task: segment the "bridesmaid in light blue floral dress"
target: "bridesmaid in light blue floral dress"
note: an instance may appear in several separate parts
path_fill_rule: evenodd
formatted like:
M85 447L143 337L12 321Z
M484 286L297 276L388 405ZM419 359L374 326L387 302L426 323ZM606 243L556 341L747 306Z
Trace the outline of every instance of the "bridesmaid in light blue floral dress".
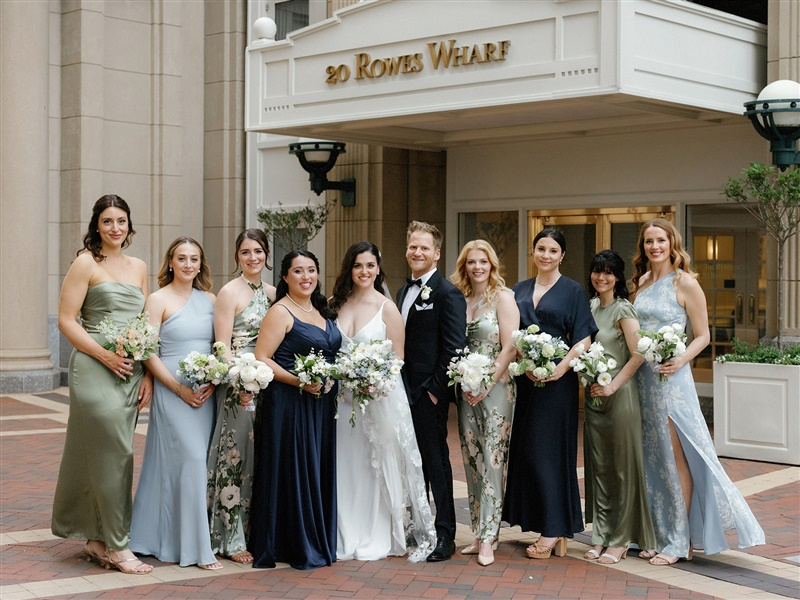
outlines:
M482 239L466 243L458 258L456 270L451 279L467 298L467 344L470 352L478 352L487 356L494 362L492 382L488 390L478 395L462 392L457 403L461 449L466 473L471 526L475 538L472 544L462 549L461 554L478 554L478 563L485 567L494 561L493 551L497 545L502 512L510 435L516 392L515 381L508 376L507 367L516 354L510 333L519 325L519 313L512 292L506 288L499 272L499 262L493 247Z
M656 565L671 565L679 558L691 559L692 546L710 555L728 549L725 532L736 529L740 548L766 543L764 533L741 494L726 474L716 455L713 443L701 412L689 362L709 343L705 297L689 266L689 256L682 250L680 235L669 221L658 219L645 223L640 232L634 277L635 305L642 329L656 331L664 325L678 324L684 329L690 319L694 338L683 355L659 365L645 363L638 371L637 378L642 406L643 437L647 493L656 534L658 555L645 550L640 555ZM668 375L668 382L659 382L659 374Z
M252 563L252 556L247 550L254 461L254 413L240 406L240 397L234 396L228 397L229 386L221 386L217 391L217 418L208 458L208 498L212 547L215 553L228 557L235 562ZM236 242L235 261L242 274L226 284L219 292L214 319L215 337L229 348L229 356L254 352L260 325L275 295L275 287L262 282L261 276L269 256L268 238L261 229L247 229L238 236ZM253 407L251 398L248 394L244 399Z

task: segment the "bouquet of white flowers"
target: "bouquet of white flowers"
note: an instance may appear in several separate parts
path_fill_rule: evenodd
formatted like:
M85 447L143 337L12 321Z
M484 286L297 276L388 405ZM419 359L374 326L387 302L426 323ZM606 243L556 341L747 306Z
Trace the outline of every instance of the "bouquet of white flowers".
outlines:
M561 338L552 336L545 332L540 332L540 328L534 323L525 329L512 331L512 338L515 345L523 357L509 365L509 373L513 376L519 376L529 370L538 379L543 379L554 373L556 366L554 359L563 358L569 352L569 348ZM544 387L544 382L534 382L535 387Z
M301 383L299 389L301 393L307 385L312 385L322 382L326 382L321 393L328 393L335 382L331 379L332 371L332 365L326 361L321 351L317 352L312 349L307 356L299 355L295 355L295 363L294 368L291 372L299 377Z
M228 374L230 385L226 394L227 398L226 407L235 410L238 403L240 392L246 392L255 394L267 387L274 377L274 371L263 362L256 359L253 353L245 353L231 359ZM250 412L255 410L255 404L251 403L243 409Z
M341 350L337 356L331 374L333 378L341 380L343 387L352 390L352 409L350 421L351 426L355 428L356 410L357 406L363 414L371 400L379 400L389 394L397 385L403 363L393 351L391 340L351 343L345 350Z
M609 370L616 368L616 360L605 356L604 351L604 347L598 342L593 342L587 351L582 344L578 345L579 356L570 361L570 366L575 372L579 373L582 385L586 386L596 383L604 387L610 384L612 380ZM601 403L599 398L591 397L592 404L598 407Z
M103 348L113 352L122 357L129 357L136 361L147 360L157 349L159 342L159 328L149 323L149 312L144 312L131 318L121 327L113 323L107 315L97 326L98 331L106 338L107 342L102 344ZM131 378L119 379L117 383L129 383Z
M477 395L486 390L492 382L494 372L494 361L489 357L478 352L469 352L468 348L457 350L457 355L452 358L448 368L447 374L450 379L448 387L458 383L463 391L473 395Z
M641 336L638 343L637 352L643 355L648 362L662 364L673 358L681 356L686 352L686 335L679 324L662 326L657 332L646 330L638 330L637 334ZM664 382L668 381L668 375L659 374L659 381Z
M176 374L192 383L192 388L196 392L203 386L209 384L219 385L228 382L229 365L220 357L226 353L226 346L221 341L213 344L213 354L205 354L195 351L190 352L185 359L179 361Z

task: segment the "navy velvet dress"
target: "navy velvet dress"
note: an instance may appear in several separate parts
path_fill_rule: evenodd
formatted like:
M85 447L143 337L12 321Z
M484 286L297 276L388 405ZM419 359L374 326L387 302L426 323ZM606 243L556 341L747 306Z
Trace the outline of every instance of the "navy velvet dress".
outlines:
M513 526L518 524L523 531L535 531L546 537L572 536L583 529L577 471L578 397L579 390L577 374L570 369L558 380L537 388L525 374L517 378L517 400L513 421L509 452L507 484L502 519ZM535 310L532 301L535 279L524 280L513 287L520 313L521 329L535 323L545 332L560 338L570 346L597 331L587 298L581 285L563 275L541 298Z
M309 569L329 565L336 560L337 533L336 480L336 389L317 397L296 388L274 380L260 397L255 434L256 455L249 544L256 568L272 568L279 562L285 562L298 569ZM341 335L333 321L327 320L325 330L294 318L293 326L272 357L284 369L293 370L295 355L307 355L312 349L322 352L328 361L332 361L341 346Z

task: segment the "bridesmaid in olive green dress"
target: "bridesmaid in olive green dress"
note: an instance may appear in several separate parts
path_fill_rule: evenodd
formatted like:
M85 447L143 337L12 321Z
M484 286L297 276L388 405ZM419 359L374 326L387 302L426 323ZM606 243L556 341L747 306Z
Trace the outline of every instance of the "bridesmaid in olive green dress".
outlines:
M643 361L643 356L637 352L639 321L635 310L629 301L624 272L624 262L614 250L603 250L594 257L591 267L591 280L595 294L590 303L592 314L599 329L593 340L603 345L606 357L615 358L617 366L609 371L613 380L605 387L593 383L589 392L600 403L586 402L585 409L584 442L586 521L593 523L592 542L595 546L585 554L585 558L606 564L615 563L626 556L628 545L634 544L641 548L654 548L655 536L646 495L644 470L640 406L637 384L631 378Z
M210 512L210 532L213 551L240 563L251 563L253 558L247 548L254 462L253 413L243 408L239 403L253 409L253 394L240 394L240 400L227 398L227 386L219 386L217 390L217 418L208 458L208 489ZM254 352L261 322L275 297L275 287L262 282L261 276L269 256L269 244L265 233L259 229L246 229L236 239L235 262L242 274L224 285L218 294L214 318L215 339L224 343L229 350L228 356Z
M132 508L133 440L138 411L149 403L152 392L152 376L145 376L142 364L103 348L104 337L96 328L106 315L116 324L121 325L142 311L147 293L147 268L142 260L123 254L134 232L127 203L117 195L105 195L96 202L82 248L66 275L62 287L58 315L59 329L74 347L69 364L70 409L64 450L54 500L51 528L54 535L66 538L87 539L83 554L89 559L130 574L148 574L153 568L138 560L128 548ZM130 383L120 383L130 377Z
M515 381L507 375L507 367L517 353L510 334L519 326L519 311L512 292L505 286L496 252L489 243L481 239L466 243L457 260L456 270L450 279L465 296L467 303L467 342L470 352L479 352L494 361L494 374L488 389L477 395L461 392L457 403L460 441L466 474L471 525L474 541L460 551L464 555L477 554L477 562L482 566L493 564L502 514L507 462L512 420L516 395Z

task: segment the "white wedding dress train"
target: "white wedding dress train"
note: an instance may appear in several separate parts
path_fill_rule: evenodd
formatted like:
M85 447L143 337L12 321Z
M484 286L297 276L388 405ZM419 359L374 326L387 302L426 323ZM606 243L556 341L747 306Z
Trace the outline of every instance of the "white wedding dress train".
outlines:
M436 543L436 532L423 477L421 456L419 452L406 393L402 381L398 375L396 388L387 396L369 403L364 414L357 411L355 428L349 422L352 407L352 393L340 386L337 429L337 559L376 560L390 555L401 556L407 552L406 542L413 539L416 548L409 552L408 560L414 562L425 560ZM352 343L386 340L386 327L382 319L383 305L377 313L352 339L342 332L342 350Z

